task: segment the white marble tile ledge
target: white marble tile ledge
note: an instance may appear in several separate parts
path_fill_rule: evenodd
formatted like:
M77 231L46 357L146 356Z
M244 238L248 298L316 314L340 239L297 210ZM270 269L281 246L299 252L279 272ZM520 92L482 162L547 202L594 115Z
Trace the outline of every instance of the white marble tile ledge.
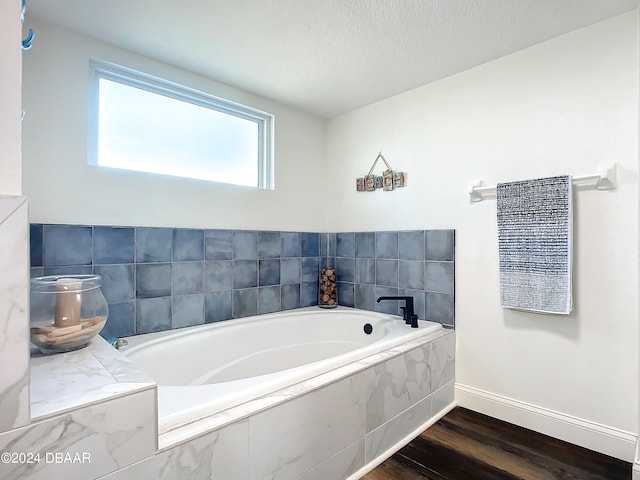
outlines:
M31 420L39 420L90 405L149 389L156 389L156 384L152 379L102 338L97 335L86 348L71 352L48 355L32 354L31 362Z

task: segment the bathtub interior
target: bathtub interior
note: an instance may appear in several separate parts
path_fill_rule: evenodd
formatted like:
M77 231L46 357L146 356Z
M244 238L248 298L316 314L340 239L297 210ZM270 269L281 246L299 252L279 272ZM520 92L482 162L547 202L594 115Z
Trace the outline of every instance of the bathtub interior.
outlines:
M180 330L127 338L130 347L122 351L161 385L198 385L223 382L264 375L308 364L347 353L406 332L406 328L398 317L350 309L328 311L317 309L300 309L288 312L250 317L245 319L187 328ZM364 328L367 324L371 326L371 333L365 333Z

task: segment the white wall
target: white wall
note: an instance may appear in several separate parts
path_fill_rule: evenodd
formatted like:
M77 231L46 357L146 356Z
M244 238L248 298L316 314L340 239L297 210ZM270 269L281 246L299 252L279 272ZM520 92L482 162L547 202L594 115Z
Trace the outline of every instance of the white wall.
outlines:
M322 187L325 153L325 121L285 106L157 62L28 17L29 23L36 31L38 45L24 54L24 106L25 110L23 163L24 191L30 198L31 222L118 225L325 231L326 217L312 214ZM275 115L275 192L205 182L105 169L87 165L87 128L90 55L184 84L193 88L255 107Z
M2 65L2 73L0 77L0 93L2 100L0 111L0 194L21 195L21 160L20 143L21 89L21 50L15 46L20 45L21 39L20 21L13 21L20 18L20 1L4 1L0 2L0 18L5 19L0 30L0 65Z
M330 231L390 229L456 228L456 319L457 341L456 380L459 387L491 399L559 416L622 436L632 445L637 428L638 344L638 224L637 173L638 167L636 13L631 12L331 120L328 126L327 160L339 213L328 218ZM599 165L613 162L619 165L619 187L612 192L580 191L575 193L574 311L569 317L532 314L502 309L499 305L496 212L495 199L471 205L466 190L471 179L483 179L486 184L561 174L594 175ZM408 172L408 187L392 192L356 193L355 178L366 174L379 149L395 169ZM509 417L499 406L491 413Z

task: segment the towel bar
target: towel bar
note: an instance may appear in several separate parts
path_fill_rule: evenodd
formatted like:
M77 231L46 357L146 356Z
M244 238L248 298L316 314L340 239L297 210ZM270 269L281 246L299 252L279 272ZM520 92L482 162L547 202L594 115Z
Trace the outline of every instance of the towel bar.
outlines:
M601 190L606 190L615 189L617 185L616 176L616 164L611 165L598 168L598 174L578 177L573 177L573 183L582 186L593 183L596 189ZM496 192L496 186L483 186L481 179L470 183L468 190L469 198L471 202L478 202L483 200L485 196L495 196Z

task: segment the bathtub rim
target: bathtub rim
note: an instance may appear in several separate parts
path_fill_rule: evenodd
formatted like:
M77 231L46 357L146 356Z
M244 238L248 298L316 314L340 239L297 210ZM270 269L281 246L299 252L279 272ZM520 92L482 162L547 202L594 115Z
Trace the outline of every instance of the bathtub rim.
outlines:
M201 330L205 330L221 328L237 327L245 324L249 324L283 316L294 316L302 313L314 315L329 314L333 312L348 312L364 316L369 315L374 315L380 318L392 317L402 321L399 316L382 312L378 312L351 307L339 306L333 309L327 309L316 306L312 306L261 314L259 314L208 323L166 330L119 337L119 338L127 340L127 345L120 347L119 351L128 357L127 352L134 352L144 344L154 343L158 343L168 336L186 336ZM431 324L439 323L420 319L419 322L428 322Z

